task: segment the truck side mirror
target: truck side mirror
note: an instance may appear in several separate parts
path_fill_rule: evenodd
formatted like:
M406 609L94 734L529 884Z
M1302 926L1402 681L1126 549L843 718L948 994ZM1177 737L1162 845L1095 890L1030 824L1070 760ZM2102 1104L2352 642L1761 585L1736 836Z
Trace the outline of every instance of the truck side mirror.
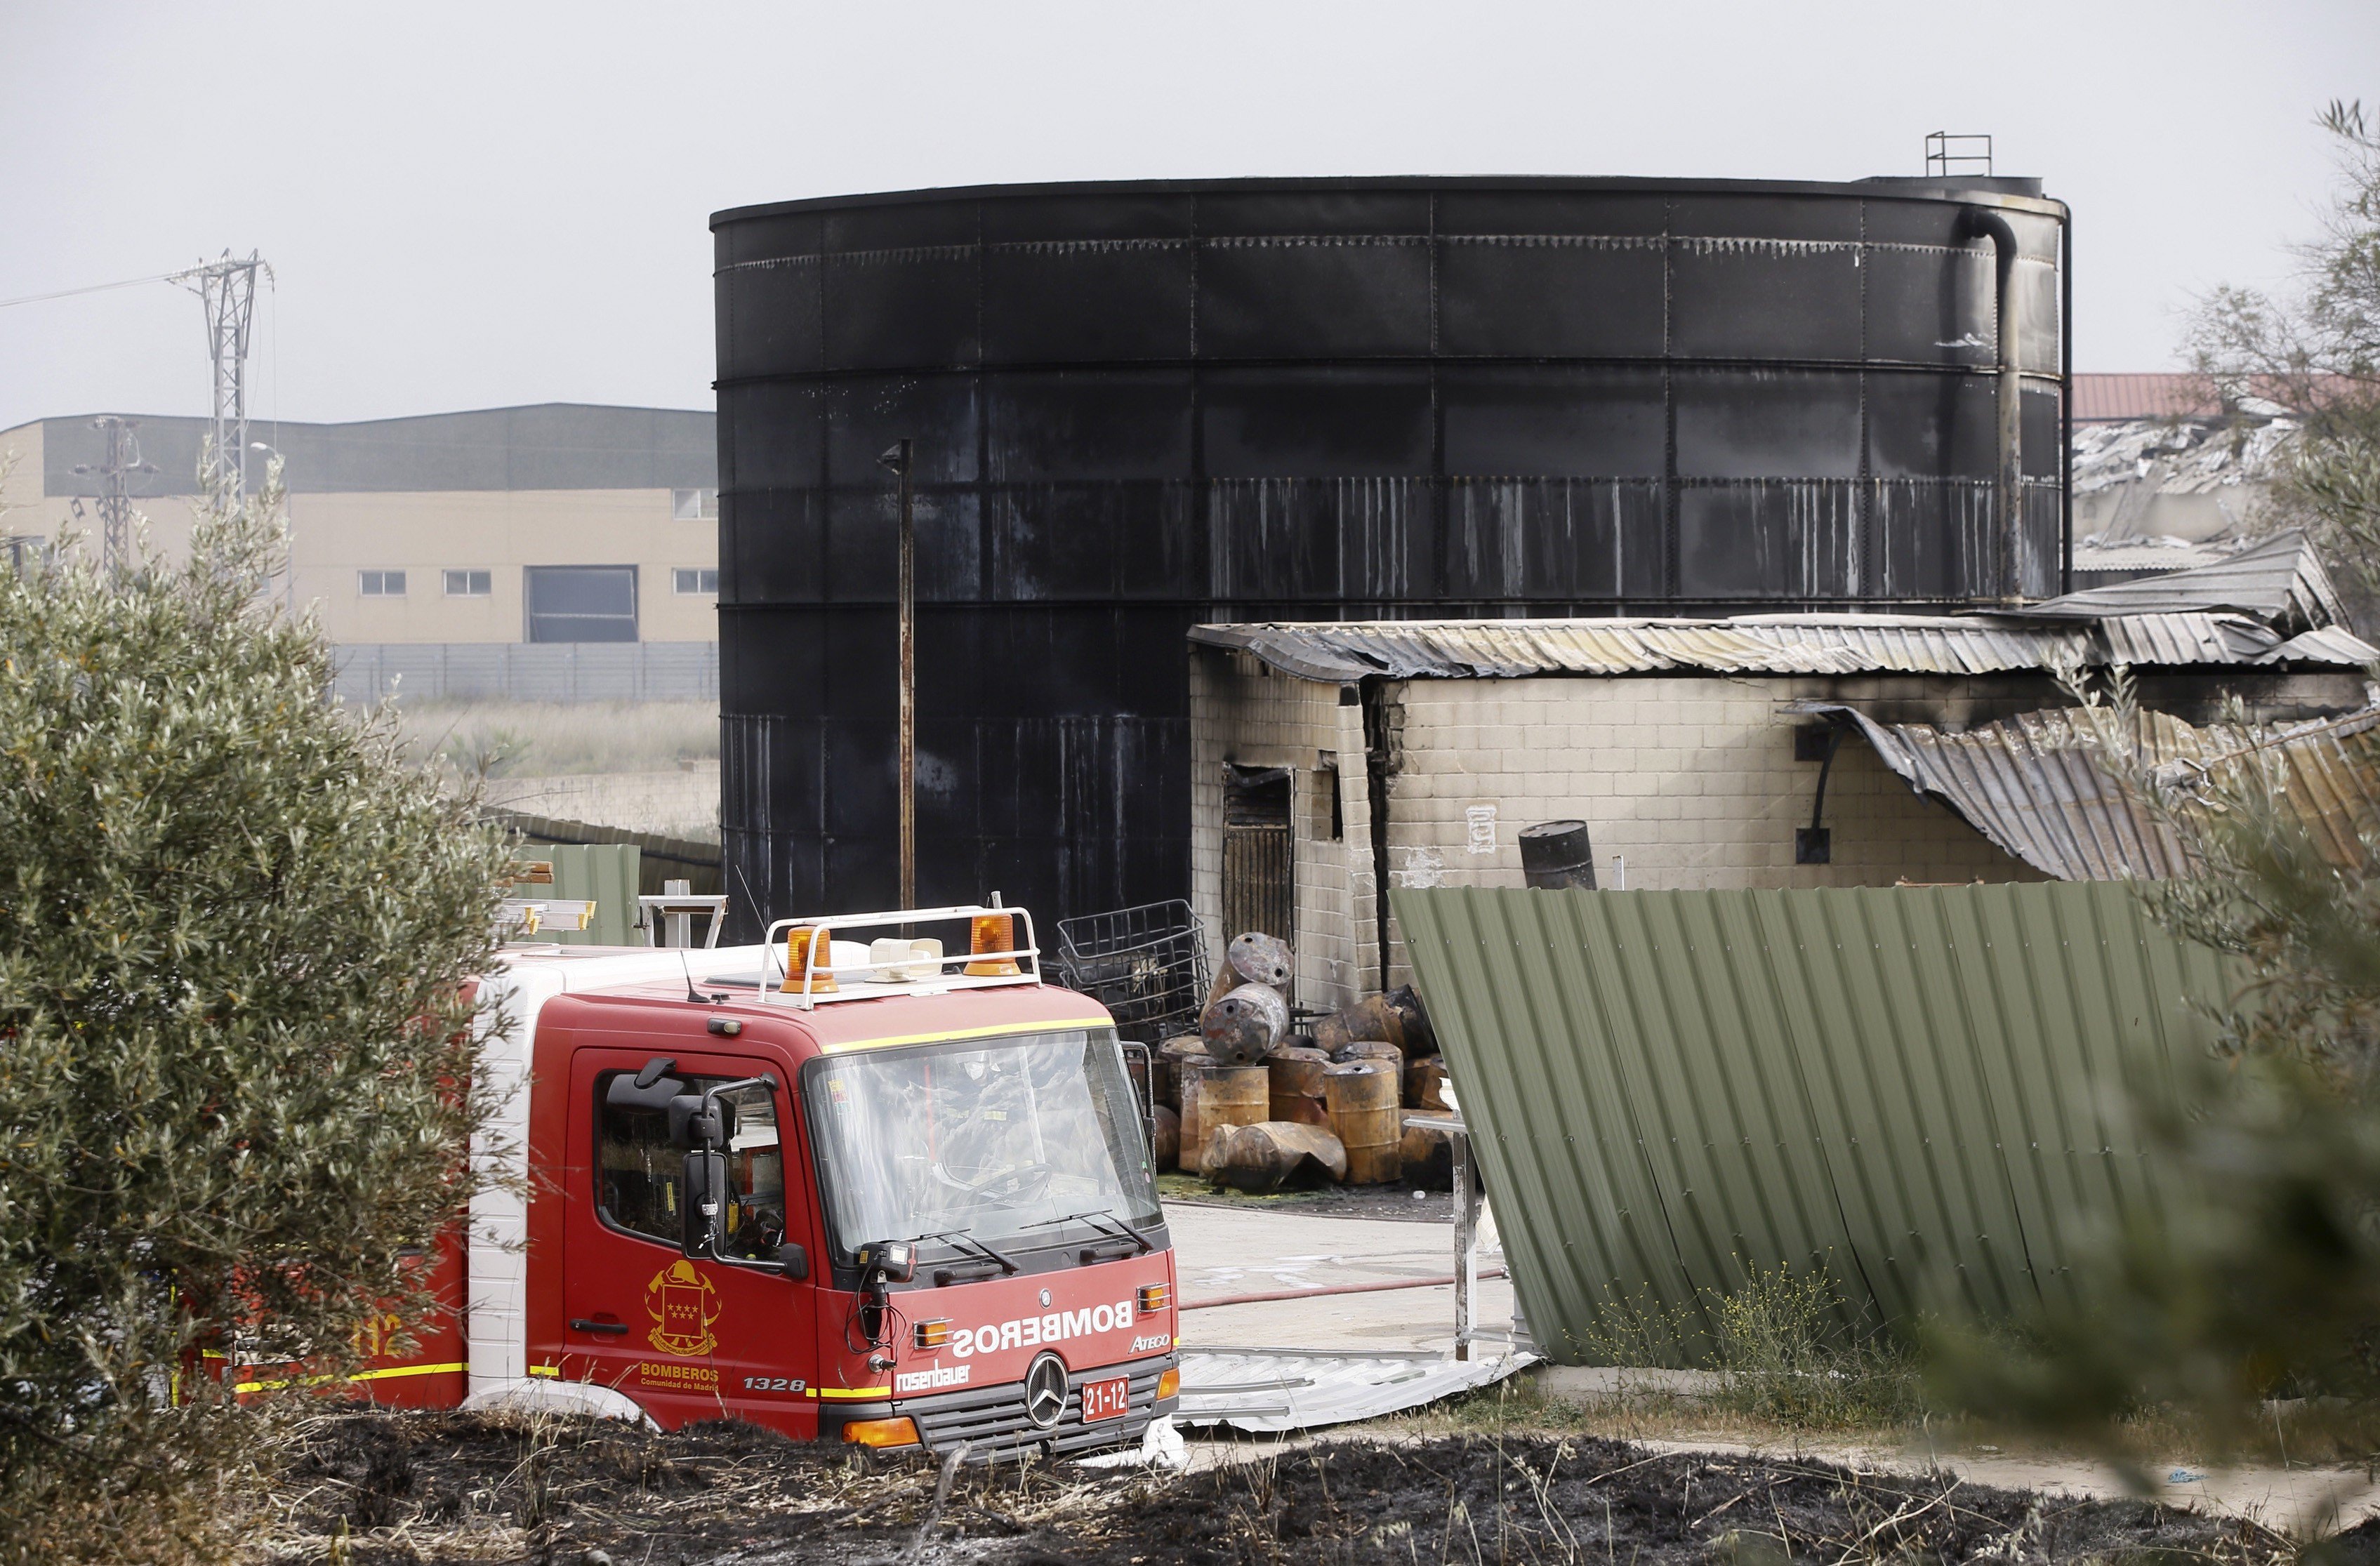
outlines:
M799 1281L807 1280L809 1274L809 1266L805 1247L796 1243L788 1242L778 1247L777 1257L781 1273L789 1280Z
M723 1147L734 1139L737 1125L735 1108L731 1100L698 1094L681 1094L670 1099L667 1111L670 1139L674 1146L686 1149Z
M728 1183L725 1155L714 1148L688 1151L685 1157L682 1190L683 1253L689 1257L717 1257L727 1243L726 1221Z

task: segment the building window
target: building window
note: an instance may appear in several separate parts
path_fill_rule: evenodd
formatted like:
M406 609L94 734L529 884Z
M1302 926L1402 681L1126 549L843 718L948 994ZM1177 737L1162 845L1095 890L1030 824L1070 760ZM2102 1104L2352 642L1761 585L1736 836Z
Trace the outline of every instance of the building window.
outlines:
M358 574L358 594L365 597L401 597L407 594L407 573L402 570L360 570Z
M719 574L716 568L674 568L673 573L674 591L679 594L705 594L715 595L719 589Z
M4 551L7 568L21 577L34 576L46 569L53 562L53 552L41 535L10 535L0 539L0 551Z
M488 597L492 591L492 572L485 569L448 569L443 572L444 594L450 597Z
M638 640L638 568L626 566L531 566L525 571L527 639L531 642L633 642Z
M695 521L715 519L718 514L718 491L714 488L677 489L672 491L673 518L682 521Z

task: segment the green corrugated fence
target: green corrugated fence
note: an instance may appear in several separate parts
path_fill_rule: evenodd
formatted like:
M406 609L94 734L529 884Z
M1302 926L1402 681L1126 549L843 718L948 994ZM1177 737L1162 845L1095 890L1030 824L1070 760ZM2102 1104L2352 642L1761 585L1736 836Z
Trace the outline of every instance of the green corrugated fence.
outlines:
M584 931L546 927L533 939L572 944L619 946L646 943L636 924L639 916L640 851L637 844L539 844L523 846L520 857L552 860L554 878L551 895L559 899L592 901L595 904L592 920Z
M1998 1316L2067 1290L2078 1256L2123 1215L2155 1211L2145 1150L2126 1106L2172 1100L2186 1060L2205 1055L2216 1027L2199 1008L2229 993L2219 958L2161 930L2122 884L2053 883L1954 887L1706 892L1395 891L1393 907L1468 1120L1530 1330L1557 1361L1594 1362L1632 1319L1694 1320L1710 1295L1740 1286L1749 1268L1827 1269L1852 1306L1890 1321L1947 1303Z

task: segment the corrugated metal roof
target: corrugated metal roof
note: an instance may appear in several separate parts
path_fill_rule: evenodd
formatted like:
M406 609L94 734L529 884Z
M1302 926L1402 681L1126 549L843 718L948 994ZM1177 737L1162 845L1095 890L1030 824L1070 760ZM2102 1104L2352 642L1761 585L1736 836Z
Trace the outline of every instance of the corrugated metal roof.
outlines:
M2077 423L2187 419L2212 419L2223 415L2222 395L2237 396L2240 392L2285 407L2298 406L2308 393L2318 399L2338 395L2350 388L2346 377L2325 374L2301 381L2256 376L2221 395L2213 378L2193 373L2124 372L2119 373L2076 373L2072 378L2072 417Z
M2253 664L2291 661L2351 666L2380 659L2380 653L2335 627L2285 644L2278 634L2241 613L2196 611L2119 614L2089 625L2054 625L1998 618L1854 615L1746 616L1727 620L1591 619L1278 623L1199 625L1189 632L1193 643L1245 650L1283 673L1322 682L1350 683L1372 676L1403 679L1629 674L1686 669L1728 673L1825 674L1909 673L1970 674L2082 664Z
M1816 615L1703 621L1633 619L1415 621L1202 625L1189 633L1196 643L1245 649L1275 668L1307 678L1343 684L1377 674L1390 677L1519 677L1551 674L1609 674L1680 669L1797 674L1846 674L1883 671L1965 674L2038 668L2061 660L2089 661L2094 649L2088 630L1999 625L1973 619L1878 615Z
M2366 667L2380 662L2380 651L2339 625L2325 625L2310 630L2280 645L2258 662L2277 663L2289 662L2328 662Z
M2073 551L2073 568L2077 575L2103 571L2136 571L2164 574L2216 563L2227 557L2227 551L2176 540L2126 540L2102 543L2077 541Z
M1802 710L1843 715L1913 791L1940 799L2010 856L2064 880L2167 879L2189 868L2184 846L2151 818L2099 764L2095 742L2064 710L2029 713L1959 734L1913 723L1880 724L1852 707L1813 702ZM2380 728L2380 706L2340 718L2284 726L2260 734L2228 725L2199 728L2167 714L2147 713L2143 743L2152 765L2199 771L2260 751L2279 768L2280 795L2335 860L2359 856L2358 832L2380 825L2380 795L2372 790L2374 731Z
M2281 637L2261 623L2245 615L2228 613L2176 613L2114 616L2098 622L2102 652L2095 661L2131 666L2257 662L2281 645Z
M2286 633L2345 622L2348 615L2314 549L2301 531L2281 532L2217 562L2183 570L2087 589L2023 607L2025 617L2098 619L2119 615L2231 611L2252 614Z
M2170 1103L2181 1063L2212 1047L2215 1026L2198 1007L2225 1001L2230 987L2215 953L2168 936L2119 885L2043 885L1706 892L1395 889L1393 905L1469 1121L1520 1299L1538 1348L1560 1363L1597 1363L1654 1306L1686 1323L1757 1268L1826 1269L1852 1303L1899 1321L1947 1298L1997 1315L2056 1295L2114 1217L2154 1210L2145 1138L2116 1112L2128 1089ZM1670 1364L1691 1363L1693 1343L1670 1341Z
M2077 423L2216 416L2222 410L2211 379L2189 373L2076 373L2072 378L2072 418Z
M1225 1426L1248 1433L1283 1432L1367 1419L1416 1407L1499 1381L1539 1361L1539 1356L1527 1351L1467 1361L1423 1350L1352 1354L1316 1350L1184 1347L1178 1423L1189 1426Z

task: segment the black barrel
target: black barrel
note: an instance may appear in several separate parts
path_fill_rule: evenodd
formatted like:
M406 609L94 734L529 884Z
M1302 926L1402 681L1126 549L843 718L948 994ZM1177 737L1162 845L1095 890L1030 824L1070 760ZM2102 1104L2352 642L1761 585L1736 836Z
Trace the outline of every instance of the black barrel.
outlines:
M2062 559L2058 272L2065 210L2027 179L1807 183L1566 178L1381 178L997 187L828 198L715 214L724 856L738 916L889 906L896 900L895 489L878 455L916 440L918 892L929 906L1002 891L1043 920L1187 896L1192 778L1184 633L1199 622L1963 608L2056 593ZM1999 504L2000 235L2020 370L2021 504Z
M1588 827L1584 821L1564 819L1529 826L1517 833L1525 883L1532 888L1557 890L1574 886L1595 891L1597 884Z

